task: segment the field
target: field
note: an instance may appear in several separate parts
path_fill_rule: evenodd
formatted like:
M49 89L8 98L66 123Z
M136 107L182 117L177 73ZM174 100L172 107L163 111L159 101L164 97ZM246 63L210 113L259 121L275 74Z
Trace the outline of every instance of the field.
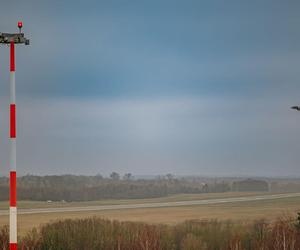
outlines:
M199 220L208 220L215 219L219 220L246 221L250 221L263 218L267 220L273 220L279 217L291 215L295 218L295 213L300 210L300 197L292 197L273 200L264 200L217 204L185 206L179 207L147 208L97 211L73 212L46 213L44 214L25 214L19 215L18 220L19 230L22 235L33 227L38 227L48 222L52 222L61 219L74 218L85 218L93 216L97 216L109 219L116 219L122 221L138 221L150 223L155 223L174 224L188 220L194 219ZM71 207L116 204L131 204L176 201L225 198L264 195L264 193L218 193L214 194L182 195L171 196L163 198L136 200L113 200L89 202L63 203L59 202L55 203L20 201L19 208L34 208L57 207ZM8 224L8 216L3 214L0 218L0 226ZM4 202L0 204L0 209L5 209L8 205Z
M50 202L50 203L42 201L18 201L18 208L39 208L60 207L69 207L86 206L103 205L126 204L148 203L157 202L181 201L197 200L210 199L222 198L237 197L245 197L259 195L270 194L266 192L227 192L225 193L217 193L195 194L181 194L158 198L141 199L113 200L90 201L88 202ZM7 209L9 205L8 201L6 202L0 201L0 210Z

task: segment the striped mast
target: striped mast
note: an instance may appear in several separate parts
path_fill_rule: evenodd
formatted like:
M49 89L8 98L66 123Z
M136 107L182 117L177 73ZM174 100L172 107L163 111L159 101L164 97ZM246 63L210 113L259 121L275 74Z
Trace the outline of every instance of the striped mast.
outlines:
M10 250L17 250L17 206L16 183L16 93L15 88L16 90L15 83L15 44L12 40L10 43L10 211L9 215L10 219L10 233L9 231L10 239Z
M17 177L16 176L16 113L15 74L15 44L23 44L28 45L30 44L30 40L26 38L22 32L22 28L23 26L22 22L18 22L19 33L4 33L0 32L0 44L4 44L9 45L10 49L10 162L9 160L10 168L10 196L9 219L10 227L9 232L9 236L10 250L17 250L17 202L16 181Z

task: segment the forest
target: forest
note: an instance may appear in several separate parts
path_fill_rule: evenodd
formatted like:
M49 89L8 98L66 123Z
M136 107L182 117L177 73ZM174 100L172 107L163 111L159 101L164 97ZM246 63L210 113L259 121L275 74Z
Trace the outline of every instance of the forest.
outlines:
M124 199L161 197L173 194L184 193L222 192L230 191L229 184L224 182L216 182L209 185L198 180L192 180L185 178L176 178L171 175L162 176L154 179L134 179L131 174L125 174L121 179L118 173L113 172L109 177L105 178L100 175L94 176L77 176L73 175L55 176L33 176L29 175L17 178L18 197L20 200L55 201L85 201L107 199ZM8 200L9 178L2 177L0 180L0 200Z
M112 172L109 177L104 177L100 175L92 176L63 175L59 176L40 176L28 175L17 178L18 200L49 201L86 201L108 199L126 199L149 198L162 197L170 195L183 193L188 194L225 192L234 191L239 191L237 187L239 183L247 183L248 188L243 187L240 191L260 191L283 192L300 192L300 183L299 179L283 180L267 179L259 182L264 182L268 188L260 190L256 189L258 181L241 181L236 178L212 178L190 177L177 177L171 174L148 179L144 178L138 178L129 173L124 174L122 177L117 172ZM9 197L9 179L6 177L0 177L0 201L6 201Z

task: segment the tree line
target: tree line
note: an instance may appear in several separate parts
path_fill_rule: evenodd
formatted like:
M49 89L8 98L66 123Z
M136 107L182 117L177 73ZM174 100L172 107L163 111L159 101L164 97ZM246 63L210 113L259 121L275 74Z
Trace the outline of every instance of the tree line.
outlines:
M90 250L98 249L111 250L117 249L130 250L197 250L255 250L259 249L270 250L282 250L280 249L293 250L300 249L300 233L299 220L289 219L279 219L271 223L263 220L245 223L236 223L228 221L219 222L217 221L188 221L174 225L153 224L151 225L143 223L133 222L123 222L106 220L96 217L91 218L59 221L43 225L39 230L35 229L29 232L24 236L19 238L19 245L20 249L32 249L41 250L52 249L75 250L89 249ZM5 227L0 228L0 248L4 250L9 248L9 230L6 225Z
M86 201L106 199L126 199L149 198L162 197L181 193L192 194L235 191L255 192L260 191L285 192L300 192L300 179L271 179L261 180L234 178L213 178L191 177L176 177L170 174L149 179L134 177L131 173L127 173L122 176L116 172L112 172L109 177L104 177L100 175L92 176L68 175L37 176L33 175L29 175L18 177L17 184L18 200L24 200L45 201L49 200L54 201ZM5 201L9 199L9 178L5 177L0 177L0 201Z
M85 201L107 199L124 199L161 197L174 194L183 193L195 193L222 192L231 191L230 183L222 181L217 181L209 183L205 183L199 178L176 178L170 174L152 179L135 179L132 174L128 173L121 178L118 173L114 172L109 177L105 178L101 175L91 176L61 175L63 176L40 176L28 175L17 178L18 199L23 200L45 201L49 200L54 201ZM0 177L0 200L8 200L9 190L9 179L6 177Z

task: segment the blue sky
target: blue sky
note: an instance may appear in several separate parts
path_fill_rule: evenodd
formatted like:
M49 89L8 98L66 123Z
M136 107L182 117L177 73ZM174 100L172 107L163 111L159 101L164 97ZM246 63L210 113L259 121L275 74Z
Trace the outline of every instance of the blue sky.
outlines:
M16 31L17 20L24 20L24 31L31 40L31 47L18 47L17 56L18 150L18 170L20 174L59 174L64 173L87 174L108 174L113 171L141 174L162 174L170 172L177 174L216 175L300 175L299 136L300 115L288 109L291 105L300 103L299 81L300 43L299 17L300 3L296 1L137 1L29 1L12 1L1 4L0 13L1 17L0 32ZM0 47L0 122L0 156L3 163L0 168L5 175L8 170L8 133L7 114L9 78L8 65L8 48Z

